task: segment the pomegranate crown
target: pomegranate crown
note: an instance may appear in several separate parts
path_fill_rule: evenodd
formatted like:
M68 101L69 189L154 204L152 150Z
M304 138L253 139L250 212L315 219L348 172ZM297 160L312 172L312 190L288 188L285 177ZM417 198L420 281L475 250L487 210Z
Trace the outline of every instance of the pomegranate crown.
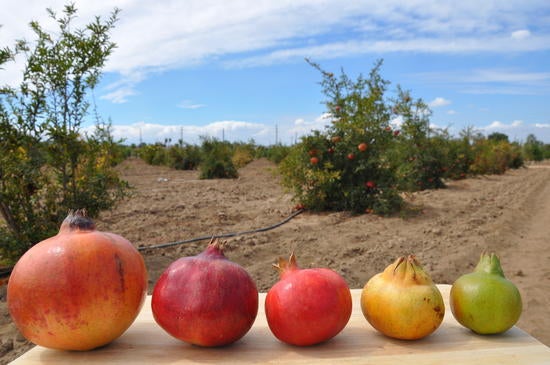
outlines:
M282 257L279 257L278 262L273 264L271 265L278 270L281 275L288 270L291 270L298 269L296 258L296 257L293 250L288 260Z
M70 210L67 216L62 223L61 230L67 229L72 230L77 230L88 231L96 229L95 224L87 215L86 209L78 209L74 211Z

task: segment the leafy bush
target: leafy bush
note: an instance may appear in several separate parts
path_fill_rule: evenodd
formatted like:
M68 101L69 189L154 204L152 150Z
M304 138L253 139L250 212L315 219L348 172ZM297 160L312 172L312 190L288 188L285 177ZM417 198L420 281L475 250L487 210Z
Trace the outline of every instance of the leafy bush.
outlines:
M99 79L103 65L114 48L114 44L110 41L109 32L116 22L117 10L104 22L97 18L83 29L72 29L71 24L76 15L76 7L67 4L62 18L57 18L52 10L48 13L59 27L59 32L49 34L36 22L31 22L31 27L38 39L34 42L19 41L14 50L26 58L26 67L19 88L4 88L0 90L0 212L5 223L0 228L0 253L5 258L16 259L34 244L56 233L62 220L70 209L85 208L90 216L96 216L101 210L112 207L127 191L128 185L118 178L112 167L120 157L118 149L110 134L110 125L97 121L96 132L91 136L82 135L81 126L88 112L87 91L94 88ZM2 56L2 61L9 59Z
M140 146L138 152L138 156L142 159L149 164L154 165L168 165L168 157L166 153L166 147L160 143L150 144Z
M169 148L167 154L167 165L175 169L182 170L193 170L197 169L201 162L201 151L199 147L192 145L174 145Z
M531 133L527 138L525 143L523 147L523 153L526 160L535 161L542 161L545 157L544 144L540 141ZM546 158L550 157L549 155Z
M474 158L473 162L470 166L470 171L475 174L503 174L508 168L517 168L523 166L523 161L520 148L505 141L500 140L478 139L473 146L474 150Z
M255 159L256 149L254 142L248 143L232 143L232 150L233 150L231 159L233 164L236 169L243 167Z
M202 162L200 166L200 178L203 179L226 178L234 178L238 177L238 173L232 161L232 148L230 143L219 141L215 139L203 138L201 148L202 158Z
M257 157L264 157L278 165L283 159L287 157L291 150L291 147L280 144L277 144L257 149Z

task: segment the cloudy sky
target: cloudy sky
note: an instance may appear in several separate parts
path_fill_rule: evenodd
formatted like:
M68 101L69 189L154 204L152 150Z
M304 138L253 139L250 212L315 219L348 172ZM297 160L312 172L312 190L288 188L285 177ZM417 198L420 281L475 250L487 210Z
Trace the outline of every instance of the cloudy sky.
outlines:
M115 6L122 10L112 36L118 47L110 58L101 82L93 93L100 115L112 121L115 135L130 143L163 141L167 138L195 143L204 135L235 141L253 140L261 144L291 143L312 129L321 129L326 124L324 98L319 83L322 75L303 60L308 56L328 71L339 73L341 69L354 78L361 73L368 74L376 60L383 59L382 76L391 82L389 97L398 85L430 104L433 113L432 124L456 133L469 126L487 134L497 131L507 134L511 140L523 141L529 133L550 144L550 3L546 0L477 0L447 1L423 0L348 1L298 0L217 0L97 0L91 1L75 0L80 15L75 24L89 23L95 15L107 17ZM3 0L0 18L0 47L12 45L17 38L34 39L27 23L37 19L44 27L55 30L47 18L46 7L61 12L65 1L51 0ZM0 83L16 84L22 75L20 62L10 64L0 71Z

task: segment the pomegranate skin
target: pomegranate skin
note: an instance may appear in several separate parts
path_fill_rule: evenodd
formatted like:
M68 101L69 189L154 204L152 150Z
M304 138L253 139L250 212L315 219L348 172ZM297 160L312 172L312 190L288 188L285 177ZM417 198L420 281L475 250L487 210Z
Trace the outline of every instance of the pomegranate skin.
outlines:
M76 216L68 217L62 225L59 234L37 244L27 251L16 264L8 282L7 295L8 310L19 331L30 341L44 347L63 350L88 350L102 346L119 337L135 320L144 302L147 289L147 273L143 258L130 242L122 237L112 233L96 231L91 221L78 227L86 218ZM78 222L70 228L70 220Z
M378 331L389 337L404 340L416 340L426 337L438 329L444 319L445 307L441 293L429 275L422 267L414 255L410 255L406 257L399 257L382 272L375 275L368 280L361 293L361 306L362 312L367 321Z
M244 268L226 258L220 249L211 243L204 252L196 256L180 258L171 264L161 275L154 288L152 296L152 311L156 322L168 333L174 337L185 342L204 347L214 347L228 345L242 338L251 328L257 315L258 307L258 293L255 283Z
M265 307L266 316L269 327L276 338L285 343L298 346L307 346L317 344L329 340L342 331L350 319L352 310L352 300L349 288L345 281L339 274L332 270L324 268L299 269L295 262L294 254L292 255L289 263L278 267L281 269L281 280L274 285L268 292L266 296ZM280 260L279 265L284 262Z
M519 319L523 308L521 295L516 285L506 278L502 269L499 257L493 253L489 254L484 252L480 257L479 261L474 271L461 276L453 283L450 293L450 303L452 314L460 324L478 334L497 334L505 332L515 325Z

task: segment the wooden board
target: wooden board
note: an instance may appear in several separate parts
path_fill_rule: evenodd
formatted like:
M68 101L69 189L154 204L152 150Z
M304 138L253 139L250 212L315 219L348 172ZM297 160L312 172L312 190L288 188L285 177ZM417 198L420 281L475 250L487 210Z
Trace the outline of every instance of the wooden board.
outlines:
M279 342L271 333L266 323L263 305L265 293L260 294L260 308L255 324L245 337L232 345L221 348L201 348L181 342L164 332L155 322L151 312L149 296L138 318L125 334L108 346L88 352L69 352L53 350L37 346L17 359L11 364L72 364L76 363L95 364L169 364L224 363L254 364L265 363L304 364L318 363L335 364L395 364L402 360L412 364L534 364L550 364L550 349L515 326L504 334L488 336L477 335L459 325L454 319L448 304L450 285L438 285L445 299L446 309L444 321L437 331L424 339L413 341L394 340L380 334L372 328L362 315L360 305L360 290L352 290L354 308L350 321L344 330L330 341L312 347L295 347Z

